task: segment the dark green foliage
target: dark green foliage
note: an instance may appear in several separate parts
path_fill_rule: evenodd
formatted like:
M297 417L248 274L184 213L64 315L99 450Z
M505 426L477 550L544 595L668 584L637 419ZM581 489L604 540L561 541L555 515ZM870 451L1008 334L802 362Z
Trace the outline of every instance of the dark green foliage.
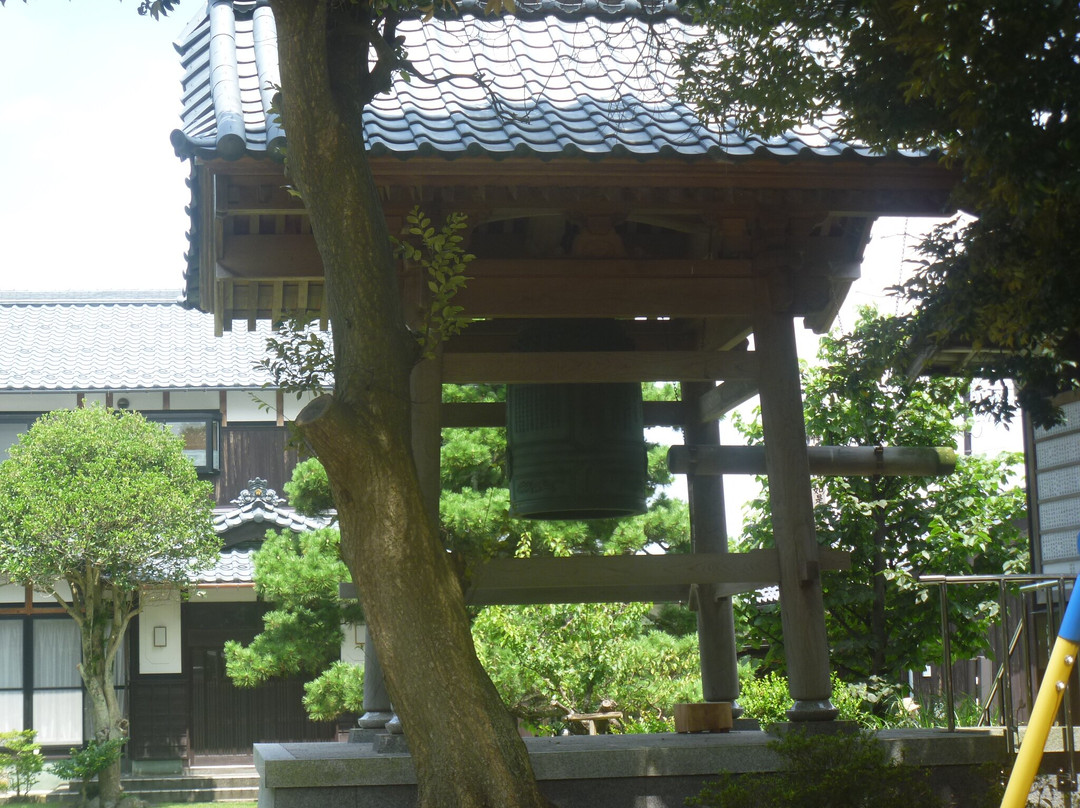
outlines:
M651 616L651 604L590 604L582 605L488 608L477 616L474 632L480 654L508 703L536 727L554 731L565 713L599 710L603 699L616 700L627 715L625 725L641 729L670 729L672 704L700 697L694 614L673 604ZM670 480L663 447L652 447L649 454L650 486L654 494L649 513L629 519L582 522L543 522L510 519L505 470L505 429L443 429L441 519L444 544L468 566L492 558L548 554L636 552L647 546L677 551L689 547L687 504L655 492ZM355 606L344 610L337 597L337 583L350 579L338 551L336 527L302 534L270 534L255 559L257 593L276 607L264 616L264 629L250 645L226 644L227 673L239 686L254 686L273 676L322 674L306 687L305 705L312 718L326 719L361 706L363 677L352 667L337 663L341 621L355 619ZM325 472L316 459L299 464L285 490L298 511L323 515L333 507ZM443 400L467 402L502 401L506 389L493 385L446 386ZM648 387L651 397L672 396L673 390ZM552 700L565 706L552 708Z
M326 516L332 513L334 506L325 469L317 459L311 458L300 463L294 468L290 481L286 482L283 487L291 506L304 515L313 516Z
M961 344L988 351L965 371L995 379L1013 376L1021 387L1020 398L1038 424L1056 417L1045 396L1080 386L1080 282L1076 269L1080 230L1080 9L1076 3L963 3L945 2L897 3L776 0L735 4L690 0L709 32L682 52L683 95L717 118L730 118L749 130L774 134L801 123L825 119L847 142L862 142L882 151L903 147L937 149L959 177L954 203L977 219L946 226L927 243L927 261L906 291L920 306L915 322L919 339L933 346ZM981 405L1006 418L1017 404L994 387L980 397Z
M474 620L473 631L479 657L508 706L538 734L557 734L565 725L565 714L598 712L610 705L624 714L623 728L635 731L672 731L674 703L701 700L696 635L675 636L656 629L648 618L651 604L555 604L534 606L487 607Z
M852 553L852 571L822 575L832 665L846 681L859 681L878 676L901 682L905 672L940 658L940 617L931 593L916 582L919 574L1002 573L1024 569L1027 544L1020 539L1016 522L1024 507L1023 491L1009 480L1016 457L992 458L962 457L954 474L935 478L893 477L814 477L815 513L819 542ZM896 363L903 354L903 332L897 322L865 310L851 335L824 338L820 354L821 366L809 368L804 375L807 434L812 443L847 446L955 446L955 436L967 413L964 382L948 379L910 379ZM957 592L951 604L954 656L974 655L985 646L988 626L997 615L996 587L967 587ZM739 607L749 643L763 649L766 665L783 666L783 642L777 605L743 601ZM738 549L771 546L773 540L767 491L753 503ZM760 424L743 425L751 441L761 440Z
M346 712L363 713L364 668L339 660L334 662L318 677L305 685L304 705L310 718L317 721L331 720Z
M273 610L264 614L264 630L246 647L232 640L225 645L226 671L235 684L242 687L252 687L275 676L319 674L337 659L340 651L342 622L356 622L362 619L357 604L345 605L338 599L338 583L349 580L348 570L340 559L338 529L324 528L299 534L270 532L255 558L255 585L258 596L276 605Z
M732 774L724 771L718 780L707 785L698 796L688 798L685 805L698 808L731 808L735 806L767 806L771 808L862 808L937 808L946 804L930 787L927 771L904 766L890 759L886 750L871 733L863 731L808 735L792 730L768 746L783 759L783 767L776 773Z

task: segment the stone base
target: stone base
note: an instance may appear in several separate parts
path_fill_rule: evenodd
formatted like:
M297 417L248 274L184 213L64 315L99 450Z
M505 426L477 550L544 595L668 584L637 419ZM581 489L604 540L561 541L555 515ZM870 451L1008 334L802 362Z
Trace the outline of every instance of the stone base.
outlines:
M379 737L387 734L385 730L361 727L349 728L347 743L355 743L374 744Z
M859 725L851 721L791 721L787 722L778 722L770 725L768 729L773 735L782 736L793 731L809 735L829 735L843 733L852 733L859 730Z
M382 754L410 754L410 751L405 734L399 734L387 733L378 737L375 742L374 748L377 753Z
M525 739L542 792L562 808L682 808L686 797L696 794L723 769L736 773L776 771L782 761L767 745L776 737L762 732L733 732L729 733L572 736ZM380 753L368 744L311 743L303 744L255 744L255 764L260 776L259 808L341 808L376 804L382 808L414 808L416 797L416 778L411 757L405 753ZM877 734L898 761L930 769L934 780L957 808L981 805L985 794L972 784L986 763L1004 760L1005 742L1000 729L948 731L940 730L897 730Z

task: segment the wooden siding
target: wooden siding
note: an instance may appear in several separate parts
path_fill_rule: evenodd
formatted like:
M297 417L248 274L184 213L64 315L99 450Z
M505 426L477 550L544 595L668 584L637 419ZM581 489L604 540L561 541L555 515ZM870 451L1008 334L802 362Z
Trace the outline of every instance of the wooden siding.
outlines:
M249 481L255 478L266 479L268 487L283 495L283 486L291 477L292 471L299 461L297 449L289 446L290 435L287 427L276 426L272 423L231 424L222 428L221 472L215 479L215 496L218 506L228 506L248 485Z
M190 690L188 681L184 676L136 676L132 681L129 689L131 725L131 734L128 746L128 753L132 760L153 760L187 758L189 752Z

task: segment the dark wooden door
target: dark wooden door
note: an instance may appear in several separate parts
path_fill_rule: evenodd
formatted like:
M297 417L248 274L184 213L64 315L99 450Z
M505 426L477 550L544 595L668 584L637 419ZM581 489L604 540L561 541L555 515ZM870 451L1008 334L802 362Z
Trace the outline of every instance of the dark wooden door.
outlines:
M190 668L192 697L190 754L192 763L207 762L205 758L214 758L218 762L250 761L253 743L333 740L337 734L334 722L311 722L302 707L303 680L297 678L277 679L254 688L237 688L226 675L222 641L219 632L206 632L214 637L204 640L194 632L189 635Z

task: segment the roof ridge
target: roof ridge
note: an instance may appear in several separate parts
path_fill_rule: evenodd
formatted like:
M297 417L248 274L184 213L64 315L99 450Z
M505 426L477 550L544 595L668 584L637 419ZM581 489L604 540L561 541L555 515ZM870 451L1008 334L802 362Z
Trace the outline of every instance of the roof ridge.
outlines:
M113 290L0 290L0 306L97 305L180 305L182 301L182 292L176 288L168 289L142 290L123 289Z

